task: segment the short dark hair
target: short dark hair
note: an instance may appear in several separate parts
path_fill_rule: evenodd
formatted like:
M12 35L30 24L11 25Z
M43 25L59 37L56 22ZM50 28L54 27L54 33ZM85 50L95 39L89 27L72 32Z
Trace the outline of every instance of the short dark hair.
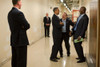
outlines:
M86 11L86 7L82 6L81 9L82 7L85 13Z
M54 7L53 12L55 12L58 8L59 7Z
M18 1L21 1L19 0L12 0L13 5L16 5Z

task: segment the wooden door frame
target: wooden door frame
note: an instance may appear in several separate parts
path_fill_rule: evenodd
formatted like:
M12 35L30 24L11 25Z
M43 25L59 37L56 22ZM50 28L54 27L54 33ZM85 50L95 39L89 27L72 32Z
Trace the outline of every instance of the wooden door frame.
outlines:
M97 39L97 46L98 44L97 49L97 56L96 60L97 64L96 62L96 67L100 67L100 0L98 0L98 18L97 16L98 22L98 26Z

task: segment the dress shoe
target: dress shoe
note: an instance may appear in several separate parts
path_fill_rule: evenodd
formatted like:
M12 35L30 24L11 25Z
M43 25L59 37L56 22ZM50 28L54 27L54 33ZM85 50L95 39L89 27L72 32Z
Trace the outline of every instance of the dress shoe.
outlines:
M48 37L50 37L49 35Z
M61 59L57 57L56 57L57 60Z
M86 58L84 57L85 58L78 61L76 62L78 63L82 63L86 61Z
M77 61L77 63L82 63L86 61L84 60L81 60Z
M62 58L63 58L63 55L59 56Z
M63 57L63 55L60 55L60 57Z
M80 60L80 58L75 58L78 60Z
M68 58L70 55L71 54L67 54Z
M58 60L56 59L49 59L54 62L58 62Z

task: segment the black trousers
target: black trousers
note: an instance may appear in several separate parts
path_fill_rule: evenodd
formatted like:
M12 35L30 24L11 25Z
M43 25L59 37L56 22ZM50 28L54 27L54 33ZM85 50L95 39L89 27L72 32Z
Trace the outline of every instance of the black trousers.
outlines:
M74 43L75 48L78 56L80 59L80 60L84 60L85 59L83 51L82 42L78 42L80 43Z
M12 67L27 67L27 46L22 46L20 47L12 47L12 64L11 62Z
M51 27L45 27L45 37L48 36L49 36L50 28Z
M60 56L63 56L63 52L62 45L63 40L64 40L67 53L68 54L70 54L70 49L69 38L69 34L63 33L62 32L61 45L60 43L59 53L60 51Z
M53 39L54 45L52 47L52 51L50 59L53 59L57 57L57 54L60 46L61 40L61 38L55 38Z

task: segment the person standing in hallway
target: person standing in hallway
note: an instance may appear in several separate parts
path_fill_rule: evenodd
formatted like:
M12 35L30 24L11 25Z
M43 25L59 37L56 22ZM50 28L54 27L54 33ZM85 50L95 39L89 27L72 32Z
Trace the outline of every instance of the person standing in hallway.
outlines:
M24 14L18 9L21 9L21 0L12 0L13 6L13 7L9 13L8 14L8 21L11 33L11 39L10 37L11 42L12 56L12 61L11 66L14 67L27 67L27 45L29 45L29 41L28 40L26 31L30 28L30 26L25 17L24 18Z
M62 43L64 39L65 45L67 51L66 55L67 53L67 56L70 56L70 47L69 40L70 34L69 36L70 30L70 26L74 26L74 24L68 17L67 13L64 12L64 13L61 20L60 21L64 23L64 26L62 28L62 36L61 43L59 51L60 53L60 57L64 57L63 56Z
M58 62L58 60L56 59L60 59L58 58L57 57L58 50L60 46L62 34L62 30L61 32L63 24L64 23L60 22L59 16L58 18L59 12L59 11L58 7L56 7L53 9L54 13L54 14L52 18L53 32L53 41L54 43L52 47L52 50L50 58L51 61Z
M43 20L44 24L45 32L45 38L46 36L51 37L49 36L50 28L51 20L49 16L48 17L48 13L46 13L46 15Z
M86 14L86 8L84 6L80 8L80 16L78 17L77 22L73 29L74 39L75 40L76 39L81 40L81 38L85 38L85 33L87 29L89 20L88 16ZM74 41L74 44L76 51L78 55L78 59L77 57L76 59L80 60L76 62L78 63L81 63L86 61L86 58L84 56L82 44L82 42L75 43Z

